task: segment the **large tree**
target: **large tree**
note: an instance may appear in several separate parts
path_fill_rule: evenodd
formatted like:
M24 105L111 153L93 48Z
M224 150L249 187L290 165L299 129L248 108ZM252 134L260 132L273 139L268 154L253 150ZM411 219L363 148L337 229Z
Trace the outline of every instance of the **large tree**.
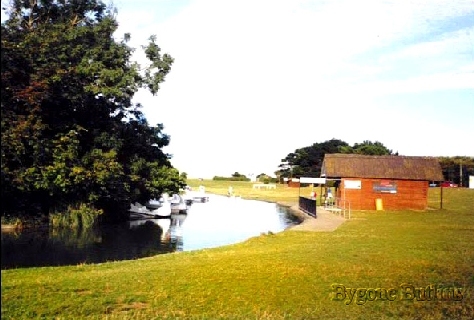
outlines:
M350 153L370 155L387 155L392 154L392 151L385 147L382 143L378 142L365 141L361 143L356 143L352 146L343 141L336 139L332 139L321 143L315 143L310 146L297 149L293 152L289 153L285 158L281 160L278 171L276 173L280 178L291 177L299 177L303 176L308 177L319 177L321 172L322 163L326 153Z
M336 139L332 139L321 143L315 143L310 146L297 149L293 152L289 153L285 158L281 160L281 164L279 165L279 169L275 174L281 178L290 177L298 177L302 176L309 177L319 177L321 172L322 162L326 153L338 153L344 147L349 147L346 142Z
M120 213L132 201L141 201L165 191L177 191L185 182L170 162L170 156L161 150L169 143L169 136L163 133L163 125L150 126L142 113L140 104L133 104L132 99L137 90L145 88L155 95L171 68L174 59L168 54L162 55L153 35L143 48L150 64L142 67L130 60L134 49L126 45L131 36L125 33L123 40L117 41L113 36L117 28L114 11L99 0L64 1L42 0L14 0L8 10L9 18L2 22L1 59L1 171L2 213L21 211L35 215L40 211L44 214L83 204L110 213Z
M340 152L343 153L349 153L367 155L391 155L393 154L392 150L391 150L386 147L380 142L376 141L377 142L368 141L370 140L366 140L361 143L355 143L352 147L350 146L341 147ZM394 154L398 156L398 153Z

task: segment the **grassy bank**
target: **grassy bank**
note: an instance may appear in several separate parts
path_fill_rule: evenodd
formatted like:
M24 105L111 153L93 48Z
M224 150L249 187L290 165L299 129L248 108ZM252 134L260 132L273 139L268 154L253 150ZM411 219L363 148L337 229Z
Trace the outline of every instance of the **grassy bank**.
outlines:
M396 212L359 211L353 213L353 219L345 223L332 233L287 231L278 234L258 236L243 243L213 249L178 253L131 261L66 267L2 270L2 319L23 319L27 318L56 319L332 319L379 319L398 318L421 319L470 319L474 317L474 241L474 189L444 189L444 210L432 209L425 212L404 211ZM253 190L248 182L232 182L235 193L248 198L293 203L297 201L298 189L279 187L275 190ZM420 296L426 301L412 300L409 294L410 287L399 287L404 284L436 291L431 295ZM202 181L207 191L220 194L226 194L229 182ZM430 189L430 203L434 208L439 205L439 189ZM351 301L348 294L343 300L342 287L358 289L358 296ZM190 181L191 186L197 186L202 182Z
M299 194L303 196L309 197L312 190L314 190L317 194L318 204L320 200L319 197L322 193L320 187L314 187L290 188L282 184L277 184L275 189L253 189L252 187L253 183L242 181L220 181L206 180L202 181L196 180L188 180L188 184L195 189L201 185L205 187L206 192L223 195L227 195L229 186L232 186L234 194L248 199L252 199L266 201L288 203L297 203Z

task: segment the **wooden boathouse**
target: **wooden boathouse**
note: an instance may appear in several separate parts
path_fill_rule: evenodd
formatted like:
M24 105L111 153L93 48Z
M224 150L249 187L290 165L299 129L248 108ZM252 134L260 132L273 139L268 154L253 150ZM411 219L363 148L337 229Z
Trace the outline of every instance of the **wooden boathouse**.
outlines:
M427 209L428 203L428 190L430 181L444 181L443 175L438 159L431 157L397 156L388 155L380 156L373 156L353 154L326 154L323 161L321 175L328 180L334 180L336 188L336 199L340 199L349 204L353 210L373 210L377 209L400 210L406 209L423 210Z

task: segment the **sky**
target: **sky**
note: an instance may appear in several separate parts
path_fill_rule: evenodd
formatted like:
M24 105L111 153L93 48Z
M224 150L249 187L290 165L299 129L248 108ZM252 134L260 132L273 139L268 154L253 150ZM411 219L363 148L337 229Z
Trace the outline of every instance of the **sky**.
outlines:
M119 28L115 36L119 40L125 32L133 37L129 45L138 49L147 43L148 36L155 35L162 52L170 54L175 60L171 70L156 97L142 90L133 99L144 106L143 111L150 125L163 124L165 133L171 136L170 145L163 150L172 155L171 164L190 178L211 178L215 176L231 176L235 171L248 176L263 173L273 175L282 159L297 149L336 138L352 145L366 140L380 142L393 151L406 156L474 156L474 0L468 0L329 0L114 0ZM143 64L143 56L138 53L133 58Z

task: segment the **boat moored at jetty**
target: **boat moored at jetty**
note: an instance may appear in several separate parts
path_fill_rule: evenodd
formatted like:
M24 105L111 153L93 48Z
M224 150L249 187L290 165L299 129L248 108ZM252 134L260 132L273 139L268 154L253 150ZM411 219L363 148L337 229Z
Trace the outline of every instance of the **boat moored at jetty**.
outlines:
M165 202L155 209L149 209L146 205L142 205L138 203L132 204L131 205L129 210L130 214L130 219L133 220L142 219L159 218L163 218L170 217L171 213L171 203Z

